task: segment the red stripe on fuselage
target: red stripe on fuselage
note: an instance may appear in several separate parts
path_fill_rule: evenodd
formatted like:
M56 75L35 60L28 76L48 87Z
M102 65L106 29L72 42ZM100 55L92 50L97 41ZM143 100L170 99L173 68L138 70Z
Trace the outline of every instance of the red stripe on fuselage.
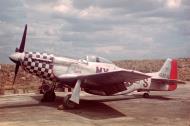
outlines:
M177 61L176 60L172 60L171 65L170 78L171 79L177 79ZM177 84L175 83L170 83L169 86L168 90L171 91L175 90L177 88Z

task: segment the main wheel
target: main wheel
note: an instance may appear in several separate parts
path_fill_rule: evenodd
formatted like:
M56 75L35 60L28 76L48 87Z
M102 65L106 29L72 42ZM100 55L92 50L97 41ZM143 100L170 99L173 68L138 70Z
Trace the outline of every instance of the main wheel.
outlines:
M55 92L53 91L47 91L49 92L45 92L41 101L44 102L54 102L56 97Z
M149 93L144 93L143 96L145 98L149 98L150 97Z
M70 94L66 96L65 96L63 100L63 104L64 108L69 109L73 109L77 107L77 104L71 101L70 102L71 94Z

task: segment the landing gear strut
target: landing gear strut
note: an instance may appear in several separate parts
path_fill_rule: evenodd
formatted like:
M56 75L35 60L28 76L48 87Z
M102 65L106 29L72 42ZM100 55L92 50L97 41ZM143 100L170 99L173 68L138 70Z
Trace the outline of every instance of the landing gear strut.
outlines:
M150 97L149 93L144 93L143 96L145 98L149 98Z

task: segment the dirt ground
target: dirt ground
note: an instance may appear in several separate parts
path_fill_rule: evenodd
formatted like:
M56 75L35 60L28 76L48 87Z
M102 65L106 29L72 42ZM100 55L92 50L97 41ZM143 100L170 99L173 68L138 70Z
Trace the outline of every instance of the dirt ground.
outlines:
M64 94L59 92L55 103L40 103L41 95L37 94L24 94L10 95L0 96L0 126L43 126L51 126L55 125L64 126L68 125L77 126L100 126L104 125L109 126L166 126L190 126L190 83L185 85L180 85L176 91L170 92L151 92L151 97L147 99L142 98L141 94L133 94L125 96L104 97L96 96L87 96L85 95L81 96L81 99L79 108L74 110L57 110L57 106L61 103Z

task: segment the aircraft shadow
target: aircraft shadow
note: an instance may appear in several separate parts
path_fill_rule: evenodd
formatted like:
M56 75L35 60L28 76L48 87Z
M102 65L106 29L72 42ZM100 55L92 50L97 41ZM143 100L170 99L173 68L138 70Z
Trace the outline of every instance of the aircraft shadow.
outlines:
M126 116L126 115L118 111L105 103L103 102L115 101L126 100L139 99L143 98L142 95L139 95L135 94L137 95L127 96L122 96L118 97L116 96L109 98L111 97L100 97L92 98L90 97L86 99L82 97L80 101L80 104L77 109L68 110L64 109L63 110L63 111L75 114L89 119L98 120L122 117ZM62 104L63 98L64 97L58 96L57 95L55 102L48 103L42 102L41 101L42 96L29 96L31 97L37 101L38 102L32 103L26 103L15 105L15 104L13 105L1 106L0 109L7 108L19 108L24 107L41 106L45 106L52 107L57 109L58 106ZM170 100L173 98L168 98L164 96L155 95L151 95L148 99L163 100Z
M65 110L67 109L59 110L56 111L63 111L78 115L89 119L97 120L104 119L115 118L122 117L126 116L126 115L105 104L103 102L102 104L103 100L89 100L81 99L80 102L80 104L77 109ZM64 97L58 96L56 98L55 102L41 102L41 96L29 96L31 97L35 100L34 101L15 103L17 104L9 104L5 105L5 104L0 106L0 109L13 108L19 108L17 109L24 107L28 107L45 106L52 107L56 109L57 109L60 104L61 106Z
M63 109L62 111L68 112L74 114L90 119L97 120L103 119L116 118L125 116L127 116L122 113L107 105L103 103L102 104L103 100L89 100L81 99L80 102L80 104L77 109L73 109L69 110ZM44 105L45 106L57 108L58 106L62 104L63 98L63 97L58 96L56 97L56 101L52 103L42 103L40 102L41 98L34 96L32 97L37 100L38 100L40 105Z
M122 117L126 116L126 115L118 111L102 102L107 101L106 99L102 100L104 99L99 100L95 99L83 99L83 96L80 101L80 103L78 107L76 108L78 109L73 109L69 110L63 109L62 111L68 112L74 114L90 119L95 120L106 119ZM63 98L64 97L57 96L56 98L56 102L55 100L54 105L50 105L50 106L58 108L57 107L62 104ZM114 100L118 100L120 99L116 99ZM47 105L49 106L48 103Z
M80 116L90 119L95 120L109 119L112 118L125 117L126 115L109 106L104 103L95 101L81 100L80 102L80 106L79 104L78 109L72 110L62 110L64 111L79 115Z

